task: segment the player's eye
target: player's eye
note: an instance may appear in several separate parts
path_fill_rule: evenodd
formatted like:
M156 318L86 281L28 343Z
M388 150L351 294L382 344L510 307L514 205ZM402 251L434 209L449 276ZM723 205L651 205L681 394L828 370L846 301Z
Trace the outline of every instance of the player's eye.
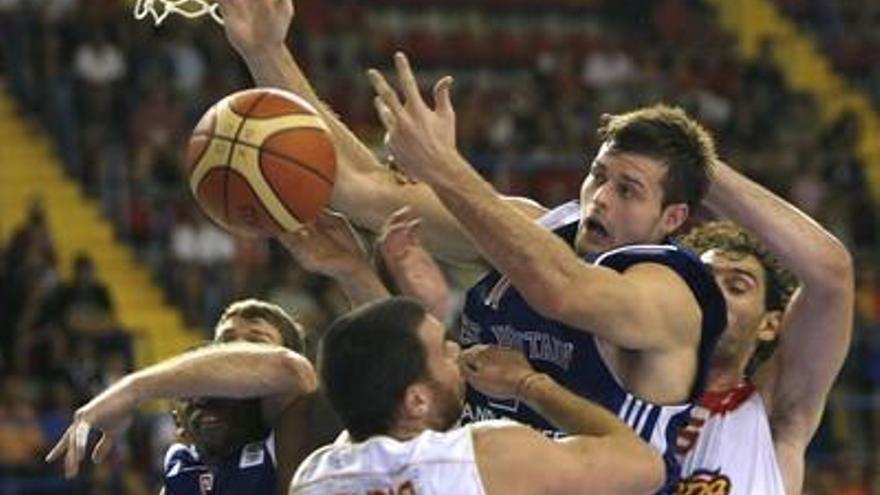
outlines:
M736 295L741 295L747 292L749 288L747 283L740 281L733 281L727 284L728 291Z

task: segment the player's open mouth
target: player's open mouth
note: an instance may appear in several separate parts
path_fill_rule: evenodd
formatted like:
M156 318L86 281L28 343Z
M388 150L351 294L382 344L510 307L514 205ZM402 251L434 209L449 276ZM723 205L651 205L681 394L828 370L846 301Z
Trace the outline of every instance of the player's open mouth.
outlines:
M606 228L599 221L594 218L587 218L585 222L585 226L589 235L595 239L605 240L609 238L610 236Z

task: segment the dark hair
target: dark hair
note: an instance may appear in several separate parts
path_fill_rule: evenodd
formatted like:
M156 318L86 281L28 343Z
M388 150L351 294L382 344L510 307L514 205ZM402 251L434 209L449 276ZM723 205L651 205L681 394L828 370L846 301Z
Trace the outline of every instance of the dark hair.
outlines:
M764 269L766 281L765 298L765 305L768 310L784 310L797 285L797 281L793 274L783 267L774 255L750 233L730 221L708 222L692 230L679 241L683 246L699 254L715 249L722 251L750 255L756 258Z
M708 191L710 166L717 158L712 137L701 125L692 119L680 108L658 104L619 115L602 115L602 124L598 131L600 138L611 146L612 150L638 154L661 161L666 165L666 174L663 184L664 192L663 205L686 203L693 212Z
M722 222L711 222L695 228L680 240L683 246L700 254L715 249L725 252L753 256L758 260L765 273L766 284L764 302L768 311L784 311L798 283L793 274L783 267L775 256L761 243L748 232L732 222L724 221ZM746 377L752 376L759 366L771 356L775 350L777 341L760 341L745 370Z
M287 348L299 353L303 352L304 347L303 338L303 330L300 324L283 309L278 305L255 299L247 299L232 303L225 309L217 325L233 317L238 317L246 319L262 319L277 329L282 337L283 345Z
M416 330L426 318L426 312L421 304L412 299L401 297L394 297L366 305L337 319L328 329L322 340L319 352L319 372L329 400L354 440L360 441L375 435L386 434L393 425L398 408L408 387L427 376L426 352Z

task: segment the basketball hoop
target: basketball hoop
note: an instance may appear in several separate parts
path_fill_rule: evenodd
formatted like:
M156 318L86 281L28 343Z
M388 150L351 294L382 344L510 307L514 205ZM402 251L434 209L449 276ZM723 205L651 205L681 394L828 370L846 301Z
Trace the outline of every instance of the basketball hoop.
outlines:
M142 20L149 16L152 17L155 26L159 26L170 14L175 14L192 19L204 16L209 15L218 23L222 25L224 22L218 4L209 2L208 0L135 0L134 13L134 17L139 20Z

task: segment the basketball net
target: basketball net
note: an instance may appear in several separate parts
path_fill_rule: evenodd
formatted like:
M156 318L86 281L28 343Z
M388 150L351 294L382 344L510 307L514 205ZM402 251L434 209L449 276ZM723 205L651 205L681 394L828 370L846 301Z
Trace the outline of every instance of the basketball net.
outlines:
M219 5L215 3L211 3L207 0L135 0L134 11L134 17L139 20L143 20L149 16L152 17L155 26L159 26L170 14L175 14L192 19L204 16L209 15L218 23L222 25L224 22L219 9Z

